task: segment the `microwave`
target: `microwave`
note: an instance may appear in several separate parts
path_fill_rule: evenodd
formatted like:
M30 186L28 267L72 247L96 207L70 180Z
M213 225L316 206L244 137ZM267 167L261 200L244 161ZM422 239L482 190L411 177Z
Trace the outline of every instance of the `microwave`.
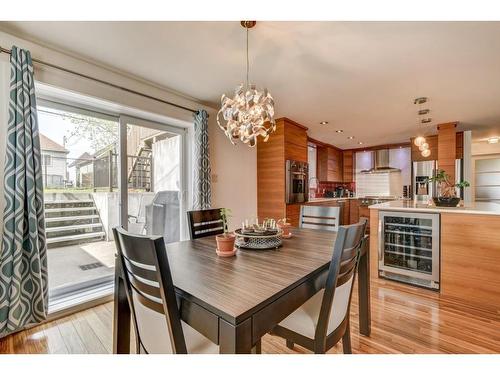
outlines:
M291 160L286 160L286 204L300 203L307 202L309 193L308 192L308 163L304 162Z

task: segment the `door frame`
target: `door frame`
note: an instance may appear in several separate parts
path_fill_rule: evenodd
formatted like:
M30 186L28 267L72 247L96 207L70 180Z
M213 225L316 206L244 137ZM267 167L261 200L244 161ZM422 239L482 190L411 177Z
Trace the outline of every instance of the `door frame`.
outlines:
M184 218L185 218L188 207L187 196L188 198L188 182L187 178L188 158L188 150L187 137L188 129L171 125L164 123L127 115L120 115L119 118L119 179L120 193L119 206L120 224L126 231L128 228L128 192L127 169L128 162L127 157L127 125L129 124L168 132L180 136L180 153L179 157L180 163L180 235L181 240L186 237L187 230Z

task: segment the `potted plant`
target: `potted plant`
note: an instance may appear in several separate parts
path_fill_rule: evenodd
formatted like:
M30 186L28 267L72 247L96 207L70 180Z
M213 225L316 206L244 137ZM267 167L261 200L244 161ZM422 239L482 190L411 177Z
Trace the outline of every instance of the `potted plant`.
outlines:
M456 197L456 188L462 188L469 187L470 183L467 181L461 181L458 183L454 183L450 181L450 176L444 172L446 171L439 169L434 177L428 179L428 182L436 182L438 185L438 190L439 194L437 197L433 197L433 200L436 206L449 207L456 207L460 201L460 197Z
M223 253L229 253L234 252L235 236L233 233L230 233L228 227L229 219L231 216L231 210L226 208L221 208L220 211L221 221L222 219L224 233L216 236L217 248L218 252Z

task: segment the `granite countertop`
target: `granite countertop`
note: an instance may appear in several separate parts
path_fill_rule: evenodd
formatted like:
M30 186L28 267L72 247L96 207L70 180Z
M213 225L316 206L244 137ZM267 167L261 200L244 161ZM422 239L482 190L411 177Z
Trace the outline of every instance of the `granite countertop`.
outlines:
M369 206L370 209L386 210L391 211L410 211L419 212L442 213L478 214L487 215L496 215L500 216L500 204L491 202L476 202L458 207L436 207L436 206L423 203L416 203L412 200L396 200L373 205Z

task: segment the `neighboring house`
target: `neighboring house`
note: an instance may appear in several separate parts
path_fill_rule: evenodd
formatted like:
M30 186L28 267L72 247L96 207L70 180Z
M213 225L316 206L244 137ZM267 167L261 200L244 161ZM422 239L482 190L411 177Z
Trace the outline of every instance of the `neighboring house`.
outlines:
M93 156L87 152L85 152L67 166L70 168L75 168L75 187L87 188L92 187L93 169Z
M64 188L67 178L67 156L69 151L59 144L51 139L40 133L40 140L42 164L42 175L45 188Z
M118 182L117 177L116 158L117 152L115 143L113 143L92 154L85 152L67 166L70 168L75 168L75 186L80 188L109 187L109 181L110 173L109 169L110 161L110 157L112 158L111 162L112 168L112 175L111 175L113 187L117 187ZM96 181L94 183L94 177Z

